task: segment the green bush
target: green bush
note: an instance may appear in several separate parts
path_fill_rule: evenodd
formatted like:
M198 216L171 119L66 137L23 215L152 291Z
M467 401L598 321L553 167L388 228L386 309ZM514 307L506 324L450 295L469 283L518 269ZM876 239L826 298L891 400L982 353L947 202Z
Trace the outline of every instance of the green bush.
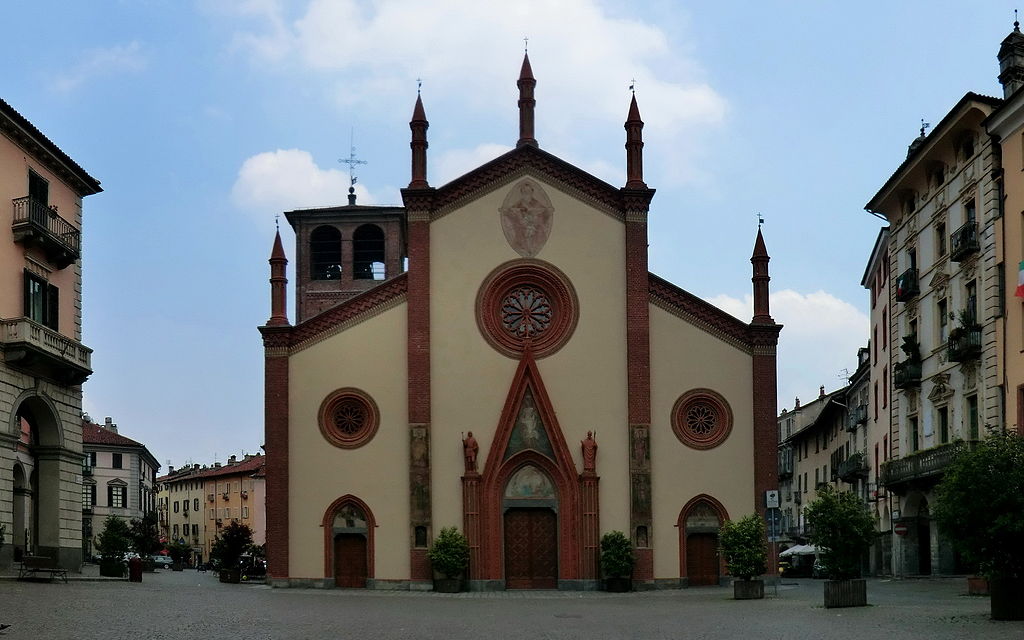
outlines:
M189 544L179 541L170 542L166 547L168 552L174 564L186 564L191 555L192 549Z
M720 545L730 574L744 580L750 580L765 573L767 569L767 549L765 524L762 518L756 514L751 514L737 521L725 521L720 530Z
M235 569L239 567L241 556L252 544L252 531L248 525L233 521L222 529L221 533L216 536L211 551L211 559L219 560L222 568L227 569Z
M623 578L631 576L635 561L632 545L627 536L622 531L612 531L603 535L600 542L601 554L600 558L603 577L614 577Z
M108 515L104 522L104 527L97 540L96 546L105 561L122 561L124 556L132 548L132 538L129 524L124 520L114 515Z
M1024 578L1024 437L1011 433L989 436L972 451L962 450L947 468L943 479L937 488L938 497L931 510L932 516L965 561L978 567L981 573L991 578Z
M467 538L454 527L447 527L442 529L428 551L428 556L434 570L448 578L458 578L469 565L469 547Z
M830 579L841 580L859 577L862 561L875 536L874 520L856 494L849 492L839 492L829 485L818 492L818 496L805 510L805 518L810 531L810 540L819 550L822 564L828 569Z

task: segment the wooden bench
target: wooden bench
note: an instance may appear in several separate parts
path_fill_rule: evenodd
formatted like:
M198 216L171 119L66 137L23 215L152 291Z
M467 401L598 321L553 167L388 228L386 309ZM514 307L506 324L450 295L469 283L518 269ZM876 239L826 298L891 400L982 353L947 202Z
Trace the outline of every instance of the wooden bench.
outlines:
M37 579L45 575L47 581L52 582L55 577L60 577L66 584L68 581L67 570L56 566L54 559L47 556L23 556L19 571L18 580L28 580Z

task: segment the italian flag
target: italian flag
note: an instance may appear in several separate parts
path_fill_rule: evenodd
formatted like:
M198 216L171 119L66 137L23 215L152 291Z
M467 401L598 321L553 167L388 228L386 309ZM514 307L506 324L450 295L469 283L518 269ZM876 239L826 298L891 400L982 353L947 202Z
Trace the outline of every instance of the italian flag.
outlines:
M1024 261L1021 261L1019 264L1018 285L1016 289L1015 296L1024 298Z

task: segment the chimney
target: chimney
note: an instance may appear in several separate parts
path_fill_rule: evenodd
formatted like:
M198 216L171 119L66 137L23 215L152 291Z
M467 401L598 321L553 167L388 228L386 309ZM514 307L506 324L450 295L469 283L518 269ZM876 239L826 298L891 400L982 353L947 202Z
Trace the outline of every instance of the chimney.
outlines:
M108 416L105 420L104 428L114 433L118 433L117 425L112 422L112 418Z
M194 471L199 469L200 467L201 466L197 463L195 464L193 464L192 468Z
M233 465L237 463L235 455L231 455L228 460L228 466Z
M213 464L213 468L219 468L221 467L221 463L218 461Z
M800 409L800 401L799 397L796 397L795 400L794 407L794 411L796 411Z
M824 398L825 394L825 389L824 385L821 385L820 388L819 395L819 399Z
M168 469L168 475L172 475L174 472L174 468L173 466L169 466Z

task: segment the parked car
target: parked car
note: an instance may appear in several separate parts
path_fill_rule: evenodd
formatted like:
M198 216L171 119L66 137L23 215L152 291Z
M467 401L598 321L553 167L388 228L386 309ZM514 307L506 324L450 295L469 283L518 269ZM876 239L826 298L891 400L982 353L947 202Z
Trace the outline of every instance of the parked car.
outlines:
M173 563L172 559L168 556L162 555L157 554L150 557L157 567L169 568Z

